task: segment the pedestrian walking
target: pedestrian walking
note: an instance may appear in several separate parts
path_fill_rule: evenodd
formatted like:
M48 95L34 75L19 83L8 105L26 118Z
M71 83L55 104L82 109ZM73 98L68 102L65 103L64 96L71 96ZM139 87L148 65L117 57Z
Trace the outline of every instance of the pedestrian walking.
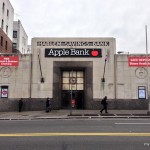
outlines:
M105 113L108 113L107 108L108 105L107 100L107 96L106 96L102 99L101 103L103 107L100 111L102 114L103 110L105 110Z
M22 110L23 104L23 102L22 98L21 98L18 103L19 108L19 112L23 111Z
M46 101L46 112L52 111L51 110L51 101L49 97L48 97Z

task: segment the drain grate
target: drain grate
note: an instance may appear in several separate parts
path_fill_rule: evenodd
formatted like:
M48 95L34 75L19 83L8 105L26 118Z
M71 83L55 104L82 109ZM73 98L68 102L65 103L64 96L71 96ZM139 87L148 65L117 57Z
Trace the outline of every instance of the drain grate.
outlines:
M84 116L100 116L97 114L84 114Z
M131 114L134 116L147 116L147 114Z
M99 114L102 116L117 116L114 114Z
M115 114L118 116L132 116L132 114Z
M67 116L82 116L82 114L70 114Z

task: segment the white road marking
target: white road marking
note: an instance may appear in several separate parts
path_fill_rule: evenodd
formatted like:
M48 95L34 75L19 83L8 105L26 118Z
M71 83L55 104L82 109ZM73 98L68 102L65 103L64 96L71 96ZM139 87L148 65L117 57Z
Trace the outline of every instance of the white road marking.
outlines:
M150 123L116 123L114 124L121 125L149 125Z

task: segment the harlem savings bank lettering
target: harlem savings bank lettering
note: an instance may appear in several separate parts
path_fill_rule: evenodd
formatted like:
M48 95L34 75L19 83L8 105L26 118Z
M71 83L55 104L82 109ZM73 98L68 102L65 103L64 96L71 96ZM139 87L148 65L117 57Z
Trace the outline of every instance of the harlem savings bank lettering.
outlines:
M102 53L101 49L45 49L45 57L102 57Z

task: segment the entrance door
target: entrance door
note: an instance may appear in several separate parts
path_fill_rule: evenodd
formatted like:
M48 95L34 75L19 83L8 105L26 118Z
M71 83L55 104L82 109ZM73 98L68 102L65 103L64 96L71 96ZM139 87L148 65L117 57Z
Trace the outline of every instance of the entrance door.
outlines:
M84 91L72 91L72 100L75 100L75 107L73 108L78 109L84 109ZM63 109L69 109L71 106L71 92L69 91L62 91L62 103Z
M65 109L69 109L71 106L71 99L75 100L75 107L73 108L79 109L83 109L84 107L84 72L82 71L62 71L62 107Z

